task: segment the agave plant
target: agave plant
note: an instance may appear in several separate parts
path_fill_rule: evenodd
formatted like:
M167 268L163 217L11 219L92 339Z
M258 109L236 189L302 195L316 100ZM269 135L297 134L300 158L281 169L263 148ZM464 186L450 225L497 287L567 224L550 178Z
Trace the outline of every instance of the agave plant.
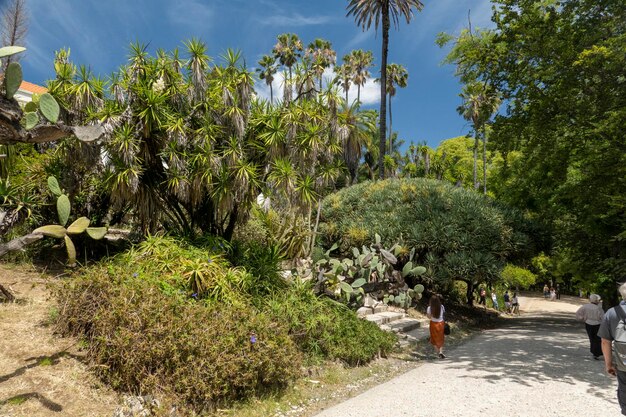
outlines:
M50 190L57 198L57 211L59 224L53 225L46 225L38 228L31 233L33 233L64 240L68 256L68 264L71 268L76 265L76 251L75 246L69 235L77 235L86 232L92 239L97 240L103 239L107 232L107 227L89 227L90 223L89 219L85 217L80 217L67 227L65 227L69 219L71 210L71 204L67 195L63 193L56 178L52 176L48 178L48 185Z

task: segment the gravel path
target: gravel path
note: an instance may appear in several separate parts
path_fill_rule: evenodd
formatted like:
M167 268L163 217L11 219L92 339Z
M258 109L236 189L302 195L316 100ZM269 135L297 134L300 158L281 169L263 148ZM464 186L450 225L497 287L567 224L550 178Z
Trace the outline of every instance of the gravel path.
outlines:
M448 352L446 360L430 359L421 366L345 402L319 413L316 417L353 417L482 416L518 416L617 417L621 415L616 398L617 381L604 374L603 360L597 361L592 359L584 326L574 320L574 311L586 301L573 297L562 297L560 301L549 302L540 297L520 297L521 315L512 319L502 328L486 331L459 347Z

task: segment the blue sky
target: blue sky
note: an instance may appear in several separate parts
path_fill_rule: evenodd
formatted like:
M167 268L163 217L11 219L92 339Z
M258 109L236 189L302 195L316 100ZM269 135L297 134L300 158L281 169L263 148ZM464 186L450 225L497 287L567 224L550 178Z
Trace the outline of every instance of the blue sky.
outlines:
M353 49L373 50L377 66L372 68L372 77L377 77L380 54L380 35L373 28L366 32L357 27L352 17L346 17L346 0L52 0L27 0L30 17L26 54L22 59L25 79L41 84L54 76L52 64L55 50L65 47L71 48L71 58L75 63L88 65L94 73L106 76L126 62L129 43L136 40L149 44L151 53L159 47L169 51L192 37L200 38L207 44L209 55L215 59L227 48L240 49L249 67L255 67L260 56L270 53L278 34L288 32L299 34L305 45L319 37L331 40L339 59ZM467 16L470 9L473 27L490 27L491 6L489 0L424 0L424 10L416 15L410 25L402 23L398 31L390 31L389 61L403 64L409 71L408 87L398 91L393 101L393 127L406 142L425 141L434 147L442 140L467 133L469 126L457 113L460 87L453 74L454 67L439 65L446 53L434 44L438 32L458 33L467 23ZM362 92L362 99L367 105L378 107L378 84L369 83ZM259 82L259 95L268 94Z

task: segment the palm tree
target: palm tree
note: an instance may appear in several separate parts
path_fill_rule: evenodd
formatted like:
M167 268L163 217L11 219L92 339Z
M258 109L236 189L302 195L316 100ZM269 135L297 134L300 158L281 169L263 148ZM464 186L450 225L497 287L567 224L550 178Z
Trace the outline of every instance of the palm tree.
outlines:
M413 9L420 11L423 7L423 3L419 0L349 0L347 8L348 11L347 16L354 15L357 25L361 26L364 30L369 30L373 21L377 30L380 23L382 27L381 79L387 79L386 73L389 36L389 29L392 20L395 27L398 28L400 18L404 17L409 24L413 16ZM380 83L381 86L379 124L380 129L379 146L380 150L379 161L379 166L383 167L383 160L385 151L386 139L386 83ZM383 179L384 175L382 168L379 171L379 178Z
M344 64L335 66L334 71L336 75L335 82L340 85L344 92L345 96L345 100L346 106L348 103L348 94L350 87L352 83L352 70L349 63L345 61L344 57Z
M318 38L309 44L305 55L309 58L311 58L313 67L318 78L320 92L322 89L322 77L325 69L335 65L336 61L336 53L332 48L331 42L320 38Z
M276 60L274 56L268 55L264 55L258 63L261 68L257 68L257 72L259 72L259 79L264 80L270 89L270 102L273 103L273 93L272 84L274 79L274 75L277 73Z
M371 110L359 111L359 107L358 102L354 102L350 105L345 104L339 114L339 137L343 144L343 157L350 176L349 181L350 184L354 183L357 178L358 165L362 155L362 150L368 139L369 133L375 129L375 111Z
M486 194L486 143L485 124L500 105L500 101L497 95L486 83L480 82L473 82L465 85L460 95L463 101L462 105L458 107L457 111L467 120L472 122L475 138L473 152L473 183L475 189L479 189L477 169L477 162L479 142L482 135L483 147L483 193Z
M290 98L290 94L293 76L292 72L292 68L296 63L301 55L303 48L302 42L296 34L286 33L278 35L276 44L273 49L274 57L279 60L280 64L288 68L289 74L289 78L287 82L285 82L285 97Z
M344 57L344 61L349 63L352 73L352 81L357 87L357 102L360 103L360 88L366 83L368 78L370 75L369 69L373 64L373 55L371 51L353 50L350 54Z
M408 73L405 67L399 64L392 63L387 66L387 89L386 87L389 103L389 145L390 143L389 153L392 153L391 144L391 140L393 132L392 129L392 105L391 107L392 98L396 93L396 86L404 89L407 85Z

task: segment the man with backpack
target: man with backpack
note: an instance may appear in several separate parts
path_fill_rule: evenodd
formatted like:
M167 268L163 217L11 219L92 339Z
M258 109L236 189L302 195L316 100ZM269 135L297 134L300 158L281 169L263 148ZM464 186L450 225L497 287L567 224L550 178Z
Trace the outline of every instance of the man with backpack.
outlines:
M619 292L622 298L622 300L619 305L608 310L605 315L600 326L598 333L602 340L602 350L604 358L606 371L609 375L616 376L618 381L617 399L620 405L622 414L626 416L626 282L619 287ZM615 358L613 358L612 351L613 346L615 353Z

